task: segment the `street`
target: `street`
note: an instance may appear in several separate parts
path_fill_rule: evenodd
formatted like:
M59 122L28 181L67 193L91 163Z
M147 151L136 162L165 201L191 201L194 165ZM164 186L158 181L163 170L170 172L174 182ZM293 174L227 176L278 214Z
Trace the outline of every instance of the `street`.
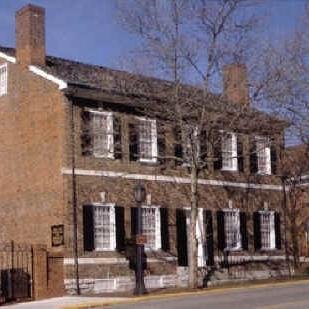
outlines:
M309 286L308 282L294 283L288 283L283 285L273 286L265 286L250 288L240 288L221 291L214 291L198 293L196 295L178 296L162 299L155 299L147 301L142 301L137 303L116 305L112 306L113 309L137 309L141 308L158 309L198 309L205 308L209 309L213 308L220 309L256 308L271 309L278 308L282 309L289 308L309 308Z

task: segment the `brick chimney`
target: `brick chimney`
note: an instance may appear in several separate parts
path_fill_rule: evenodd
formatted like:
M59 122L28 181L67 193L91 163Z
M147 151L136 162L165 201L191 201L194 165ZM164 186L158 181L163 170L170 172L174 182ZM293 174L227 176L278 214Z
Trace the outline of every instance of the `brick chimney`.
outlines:
M244 105L249 105L249 90L247 76L247 70L245 64L232 64L224 66L223 71L224 93L225 98L230 101Z
M24 66L33 65L45 65L45 9L41 7L29 4L16 12L16 52L17 62Z

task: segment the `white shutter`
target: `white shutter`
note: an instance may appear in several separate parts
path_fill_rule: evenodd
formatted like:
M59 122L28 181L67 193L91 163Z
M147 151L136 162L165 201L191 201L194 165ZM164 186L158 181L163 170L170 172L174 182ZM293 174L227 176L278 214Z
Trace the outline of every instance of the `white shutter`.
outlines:
M160 208L158 207L156 207L155 216L155 250L161 249L161 225Z
M196 229L197 247L197 263L198 267L202 267L205 266L204 246L203 247L204 241L204 234L203 215L203 210L204 209L200 208L198 209L198 213L196 225Z
M115 206L110 206L110 250L115 250L116 248L116 219Z
M203 209L202 208L198 208L197 218L196 225L196 229L197 249L197 266L200 267L204 267L205 265L206 259L204 249L204 245L205 241L204 236L203 213ZM186 221L187 231L191 230L190 229L191 215L191 208L185 208L186 214ZM187 235L188 249L189 247L189 235Z
M158 152L157 137L157 125L156 120L151 120L151 133L152 151L152 161L155 162L157 161Z
M271 211L270 214L270 221L269 219L270 225L270 249L275 249L276 245L275 236L275 218L274 211Z
M237 171L238 169L237 151L237 137L236 133L231 133L232 152L232 170Z
M7 94L7 64L5 64L0 66L0 96Z
M241 242L240 224L240 214L239 210L237 210L236 215L236 220L235 224L237 229L237 242L236 249L240 249L242 247Z
M106 117L107 125L107 147L108 151L107 156L109 158L114 159L114 134L113 117L112 113L108 113Z
M265 174L270 175L271 175L271 150L269 146L266 146L264 152L265 150L266 165L265 170Z

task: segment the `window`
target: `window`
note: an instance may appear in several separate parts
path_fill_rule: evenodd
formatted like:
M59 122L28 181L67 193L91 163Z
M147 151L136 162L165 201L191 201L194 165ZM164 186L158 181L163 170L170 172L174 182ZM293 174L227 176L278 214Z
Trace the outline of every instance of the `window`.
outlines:
M222 170L233 171L237 171L238 167L237 160L237 137L235 133L227 132L222 132Z
M95 204L93 212L94 234L94 244L95 250L101 251L108 250L114 250L116 247L116 235L115 212L115 208L113 204Z
M156 120L141 118L139 118L139 149L140 161L143 162L156 162L157 160L157 133Z
M0 65L0 96L2 96L7 94L7 64L3 64L5 65Z
M266 250L275 249L276 245L275 240L275 223L274 212L272 211L261 211L259 212L260 216L260 226L261 232L260 230L261 236L261 249Z
M113 115L109 112L91 111L92 122L93 142L93 152L94 156L102 158L109 158L114 159L114 146L113 123Z
M271 173L271 155L270 142L269 138L265 137L256 137L256 146L257 158L258 172L259 174L263 174L270 175Z
M225 210L224 211L224 228L225 232L226 250L234 250L241 249L241 244L240 223L240 213L238 209L227 209Z
M144 234L145 235L147 240L146 249L150 249L157 250L161 248L161 228L160 215L160 211L159 207L142 207L142 234Z

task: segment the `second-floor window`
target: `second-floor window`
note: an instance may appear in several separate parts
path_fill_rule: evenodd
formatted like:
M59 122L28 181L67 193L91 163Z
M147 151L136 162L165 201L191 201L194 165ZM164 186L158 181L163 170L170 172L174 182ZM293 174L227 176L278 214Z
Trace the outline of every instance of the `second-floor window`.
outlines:
M225 210L224 211L224 218L225 240L226 245L225 249L228 250L234 250L241 249L241 243L240 222L240 214L239 209L227 209Z
M7 93L7 64L2 64L4 65L0 65L0 96L6 95Z
M259 174L271 175L271 155L270 142L269 138L265 137L256 137L256 146L257 166L257 170Z
M135 161L153 163L157 162L158 155L157 120L139 117L136 117L135 121L130 123L129 126L130 153L130 160Z
M109 158L114 158L114 146L113 123L113 117L112 113L108 112L91 112L92 118L93 145L93 152L94 156L98 157Z
M237 160L237 136L235 133L229 132L222 132L222 170L235 171L237 171L238 167Z
M139 147L139 161L144 162L156 162L157 160L157 152L158 154L157 145L157 131L156 120L143 118L138 118L139 124L138 122L138 127L139 133L138 131L139 141L138 139Z

